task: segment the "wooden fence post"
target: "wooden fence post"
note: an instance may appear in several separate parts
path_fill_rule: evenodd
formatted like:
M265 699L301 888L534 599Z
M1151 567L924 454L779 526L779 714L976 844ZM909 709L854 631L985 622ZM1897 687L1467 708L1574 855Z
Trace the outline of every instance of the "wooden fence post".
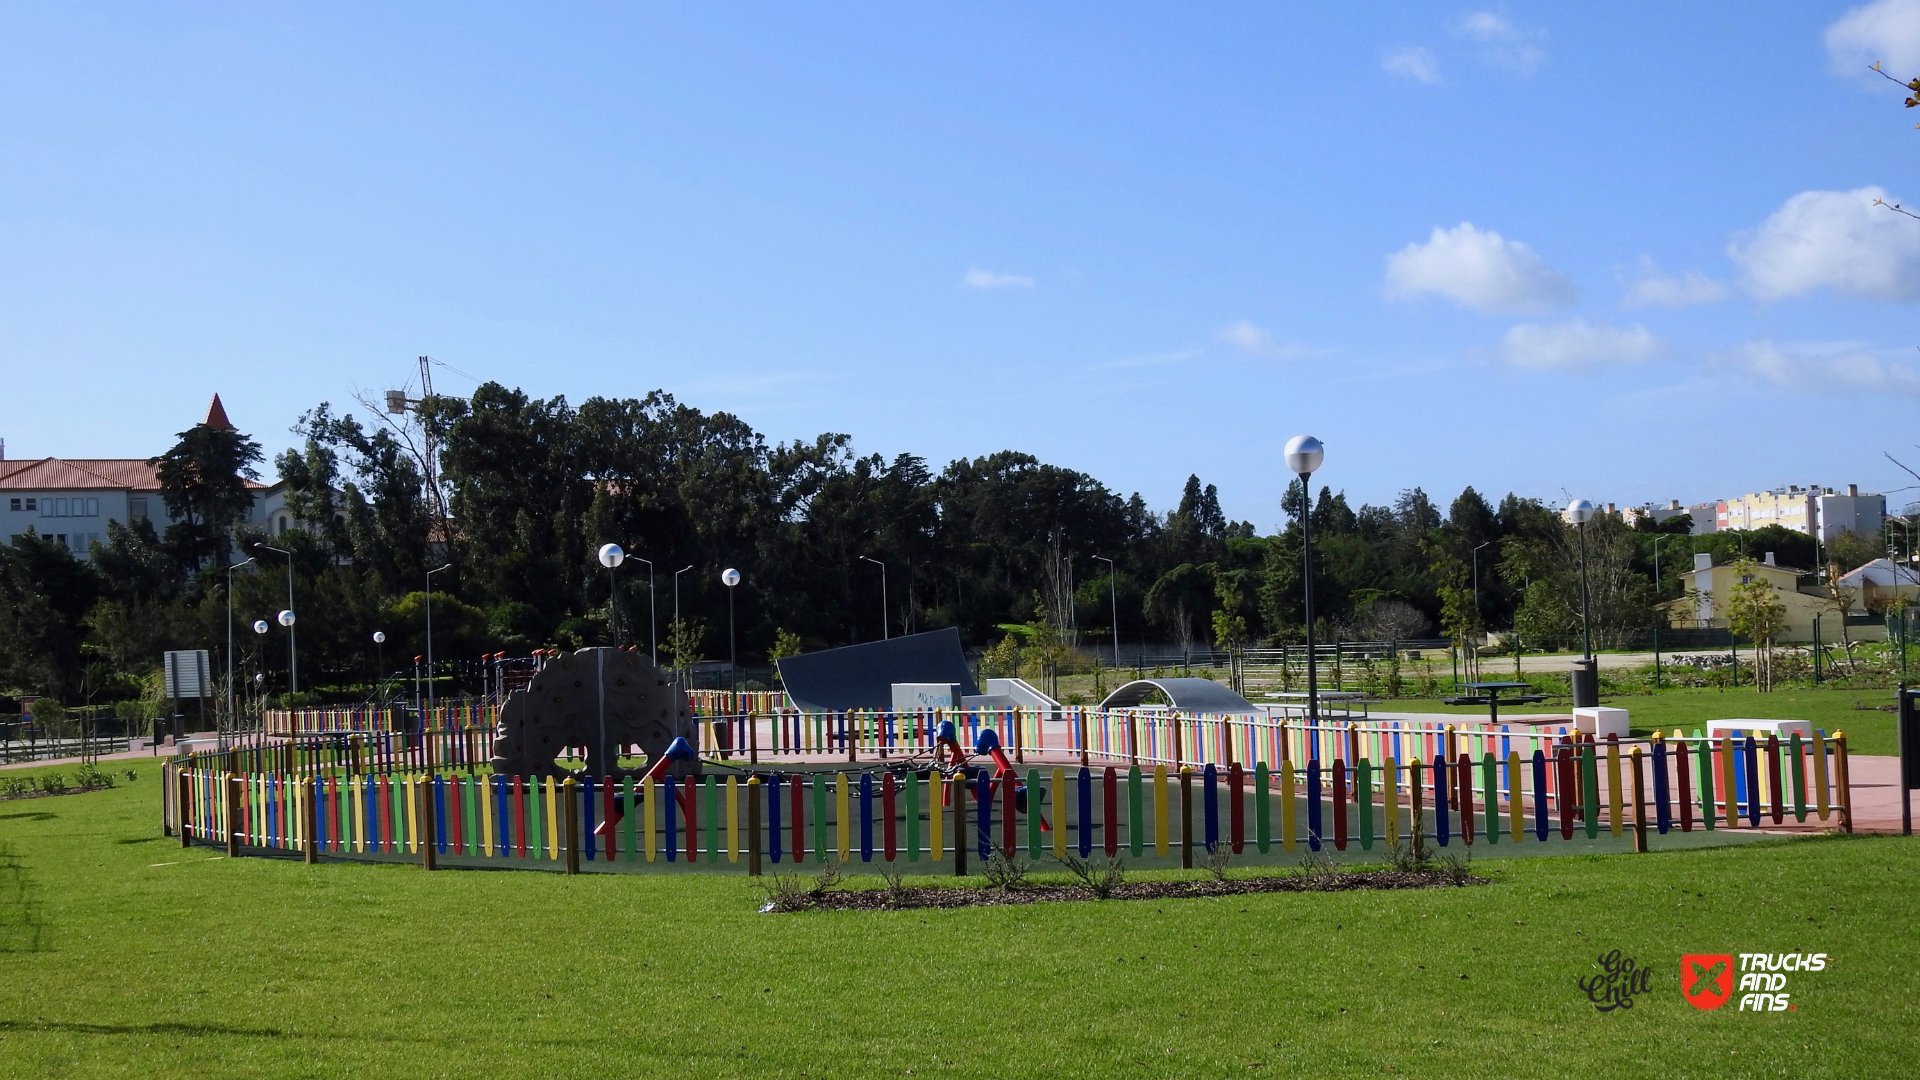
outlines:
M968 813L967 808L970 791L963 770L956 773L949 783L952 790L952 802L954 814L954 872L956 876L967 876ZM1056 829L1064 828L1064 818L1056 809Z
M318 862L318 840L317 836L318 814L318 804L321 794L321 788L318 776L309 776L305 782L306 796L303 809L303 823L305 862L310 865Z
M434 798L432 777L429 775L416 782L417 819L420 823L421 866L427 871L437 870L438 803ZM579 870L577 856L574 852L578 833L577 823L572 823L568 831L569 855L569 873L575 873ZM577 811L577 803L573 801L573 790L569 788L569 805Z
M750 764L758 764L757 716L747 711L746 716Z
M761 788L759 776L749 777L746 787L748 840L747 844L749 876L761 876L761 813Z
M1843 731L1836 731L1832 741L1835 748L1837 792L1841 815L1841 825L1843 832L1851 834L1854 830L1852 812L1847 740Z
M1193 869L1193 836L1192 771L1190 767L1182 765L1180 771L1180 792L1182 823L1181 854L1183 869Z
M1644 789L1644 772L1643 753L1636 745L1631 752L1634 806L1634 851L1639 852L1647 852L1646 805Z
M240 778L228 772L225 776L227 799L226 828L226 852L229 857L240 857L240 846L241 798L239 792L241 782Z
M192 783L188 768L179 768L177 772L176 818L178 823L180 843L183 848L190 847L192 842L193 819L192 814Z
M1084 709L1076 709L1076 722L1080 747L1080 762L1083 767L1089 765L1088 728Z
M580 838L581 826L578 782L570 776L563 784L562 811L566 819L563 835L566 848L566 874L573 875L580 873Z

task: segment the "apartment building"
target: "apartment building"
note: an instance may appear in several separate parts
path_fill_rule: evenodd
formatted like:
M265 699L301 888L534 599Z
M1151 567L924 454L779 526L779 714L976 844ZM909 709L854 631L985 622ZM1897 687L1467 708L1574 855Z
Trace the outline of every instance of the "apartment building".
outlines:
M1846 531L1865 537L1878 537L1885 515L1885 495L1860 492L1857 485L1849 484L1841 494L1830 488L1787 486L1719 502L1715 510L1714 531L1729 529L1755 529L1777 525L1830 542Z

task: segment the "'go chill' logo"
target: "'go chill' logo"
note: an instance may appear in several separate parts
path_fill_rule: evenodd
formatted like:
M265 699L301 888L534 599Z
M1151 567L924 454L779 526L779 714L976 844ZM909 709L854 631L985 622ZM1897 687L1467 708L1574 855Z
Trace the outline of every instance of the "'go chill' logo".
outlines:
M1682 995L1688 1003L1703 1011L1717 1009L1739 994L1738 1011L1797 1011L1786 989L1789 973L1817 972L1825 970L1827 953L1740 953L1737 962L1739 981L1735 986L1736 959L1734 954L1689 954L1682 957Z

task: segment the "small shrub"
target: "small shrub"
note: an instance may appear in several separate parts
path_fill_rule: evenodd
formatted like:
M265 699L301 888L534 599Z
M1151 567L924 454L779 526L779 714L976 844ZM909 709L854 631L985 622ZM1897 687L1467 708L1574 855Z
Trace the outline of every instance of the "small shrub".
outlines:
M990 885L1006 892L1023 886L1031 864L1017 858L1011 858L997 850L990 854L982 870Z
M1323 850L1319 852L1310 851L1303 855L1300 861L1300 873L1307 889L1314 891L1330 890L1339 872L1339 860L1332 852Z
M1425 837L1418 829L1413 829L1389 848L1386 854L1386 861L1389 868L1398 871L1418 871L1430 868L1432 861L1432 851L1426 844Z
M1450 852L1440 858L1440 868L1450 883L1455 886L1463 886L1470 883L1472 875L1472 851L1469 847L1464 855Z
M1206 853L1203 866L1215 881L1223 882L1228 880L1228 871L1234 858L1230 846L1224 843L1217 843Z
M881 869L881 875L884 882L888 905L896 907L904 906L908 896L903 871L892 865L887 865Z
M774 873L769 880L764 879L754 885L765 895L765 902L760 909L764 913L772 912L783 913L802 911L816 906L820 897L841 883L840 865L837 860L830 860L810 881L799 874Z
M113 788L115 781L112 775L99 769L96 765L89 763L81 766L75 777L77 786L83 790L91 790Z
M776 871L769 880L765 879L756 885L763 893L765 901L760 910L764 912L786 913L805 910L813 906L817 898L807 880L797 873L784 873Z
M9 776L0 778L0 796L9 797L17 797L25 795L33 790L33 783L28 779L17 777Z
M1097 899L1108 899L1124 880L1124 861L1118 857L1100 856L1085 860L1070 854L1060 860L1063 866L1094 894Z
M67 788L64 773L47 773L37 778L37 782L41 791L51 794L63 793Z

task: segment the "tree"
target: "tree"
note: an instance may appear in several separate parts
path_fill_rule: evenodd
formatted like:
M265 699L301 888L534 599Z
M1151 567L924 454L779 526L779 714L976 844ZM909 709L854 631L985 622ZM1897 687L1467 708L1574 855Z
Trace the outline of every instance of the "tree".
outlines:
M231 529L249 517L255 499L246 481L259 479L255 466L264 456L258 444L229 426L201 423L178 435L179 441L168 451L147 461L156 467L163 500L175 522L167 528L166 539L180 565L192 572L210 563L223 564L229 552Z
M1731 588L1729 599L1729 626L1733 633L1746 637L1759 648L1760 659L1756 669L1756 688L1763 692L1772 688L1773 640L1785 626L1786 605L1778 599L1776 587L1767 578L1755 572L1756 563L1742 558L1733 564L1739 582Z
M0 550L0 670L13 684L39 689L56 698L77 693L84 678L86 619L102 589L94 568L76 558L64 544L30 530Z

